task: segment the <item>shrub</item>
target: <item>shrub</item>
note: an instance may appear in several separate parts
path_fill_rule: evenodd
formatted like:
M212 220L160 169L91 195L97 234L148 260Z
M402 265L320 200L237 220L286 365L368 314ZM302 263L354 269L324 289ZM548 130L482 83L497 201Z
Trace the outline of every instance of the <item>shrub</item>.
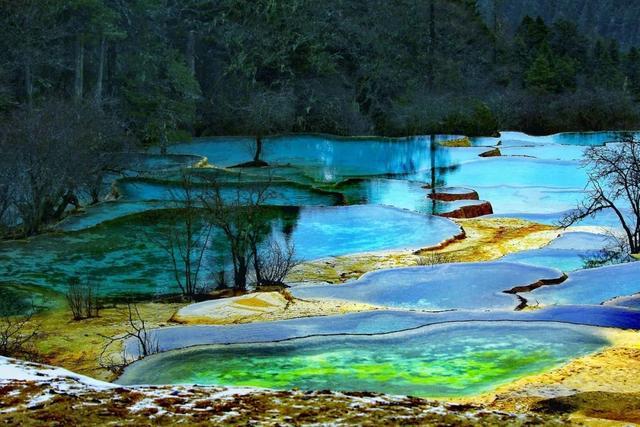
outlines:
M73 315L73 320L79 320L97 317L99 316L100 306L98 298L99 285L88 281L83 283L77 278L72 278L69 282L66 297L69 307Z

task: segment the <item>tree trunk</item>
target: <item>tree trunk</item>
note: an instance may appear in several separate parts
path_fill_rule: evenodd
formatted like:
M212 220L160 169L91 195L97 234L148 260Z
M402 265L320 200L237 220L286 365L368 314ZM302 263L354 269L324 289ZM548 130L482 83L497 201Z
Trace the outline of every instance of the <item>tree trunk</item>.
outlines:
M84 40L82 35L78 34L76 38L75 49L75 68L74 91L74 100L79 103L83 96L84 76Z
M195 30L190 30L187 36L186 57L188 66L192 76L195 76Z
M28 60L25 64L24 73L25 73L24 77L25 83L25 92L27 103L28 108L31 109L33 105L33 94L34 90L33 85L33 79L31 63Z
M161 155L165 155L167 154L168 140L166 128L166 125L163 124L160 137L160 153Z
M254 162L256 162L260 161L261 154L262 150L262 138L261 136L257 136L256 139L256 149L254 157Z
M107 96L112 97L115 95L115 82L117 59L117 54L116 45L112 44L107 46L106 75L106 88L105 86Z
M102 104L103 88L104 70L107 45L106 39L104 35L102 35L100 43L98 65L96 81L95 92L95 99L98 105Z
M247 260L243 257L239 257L238 262L235 273L234 280L235 290L244 292L246 290L247 266Z
M51 217L52 220L59 221L62 217L68 205L73 205L76 209L79 208L79 201L75 195L71 192L67 192L63 197L61 202L59 206L55 210L52 214Z
M435 135L432 134L430 137L430 154L431 176L431 192L432 214L435 215L436 213L436 206L437 202L435 196L437 183L436 182L436 148L437 150Z
M429 9L429 39L427 47L427 55L428 59L427 66L427 74L428 72L427 80L429 87L432 87L434 83L434 76L435 66L434 62L435 52L436 39L435 18L435 0L430 0Z
M263 282L261 271L260 259L258 251L257 242L252 242L251 247L252 245L253 261L256 278L256 283L260 286Z

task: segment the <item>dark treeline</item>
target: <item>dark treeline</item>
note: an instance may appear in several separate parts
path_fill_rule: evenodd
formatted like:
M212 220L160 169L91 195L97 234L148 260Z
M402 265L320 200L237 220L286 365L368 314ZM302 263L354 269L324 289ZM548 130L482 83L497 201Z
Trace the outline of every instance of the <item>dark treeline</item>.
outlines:
M5 113L18 108L37 108L44 100L55 98L77 103L91 101L119 117L130 135L142 142L162 144L181 135L246 134L258 135L279 132L314 132L397 135L435 132L489 134L501 128L518 129L534 133L637 127L640 117L636 100L640 92L640 56L637 49L622 50L616 42L579 31L577 24L559 19L549 26L540 19L525 17L511 34L502 30L498 14L492 19L483 19L475 0L326 0L250 0L59 0L1 0L0 51L0 107Z
M640 31L638 27L640 20L640 3L634 0L478 0L478 6L488 22L492 22L494 6L497 6L500 23L505 31L512 34L516 31L520 23L525 16L541 16L548 24L561 20L568 20L576 23L581 32L591 37L603 36L617 40L625 49L640 45Z

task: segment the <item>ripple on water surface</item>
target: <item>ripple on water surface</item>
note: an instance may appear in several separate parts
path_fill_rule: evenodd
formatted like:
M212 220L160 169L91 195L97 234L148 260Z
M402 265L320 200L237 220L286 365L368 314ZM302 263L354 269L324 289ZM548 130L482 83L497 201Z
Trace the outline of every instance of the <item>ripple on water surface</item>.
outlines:
M411 331L375 336L314 337L278 343L211 346L169 352L147 358L129 367L118 382L122 384L195 384L262 387L287 389L297 387L306 390L320 390L325 389L353 391L364 390L403 395L432 396L458 396L479 393L526 375L543 371L573 358L593 352L606 345L607 341L593 328L543 323L528 325L516 322L491 323L487 322L430 326Z

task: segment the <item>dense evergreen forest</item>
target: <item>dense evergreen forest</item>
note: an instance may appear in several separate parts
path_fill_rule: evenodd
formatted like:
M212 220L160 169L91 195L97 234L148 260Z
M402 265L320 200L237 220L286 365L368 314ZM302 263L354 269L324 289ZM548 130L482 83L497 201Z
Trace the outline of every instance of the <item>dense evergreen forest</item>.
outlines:
M575 22L581 32L591 37L606 37L615 39L626 49L640 45L640 31L638 31L638 22L640 22L640 3L633 0L478 0L479 7L488 22L492 22L494 6L498 12L498 18L503 30L512 35L517 29L524 16L541 16L548 24L560 20L567 20Z
M188 135L249 134L292 132L399 135L436 132L445 133L490 134L499 129L515 129L534 133L640 127L640 53L635 47L638 35L631 24L640 8L617 1L574 0L563 2L544 1L400 0L285 0L58 0L1 0L0 47L0 109L11 129L43 106L60 110L100 111L104 122L116 120L133 140L148 144L159 144ZM604 19L604 5L612 7L614 19ZM545 19L526 14L541 14Z

